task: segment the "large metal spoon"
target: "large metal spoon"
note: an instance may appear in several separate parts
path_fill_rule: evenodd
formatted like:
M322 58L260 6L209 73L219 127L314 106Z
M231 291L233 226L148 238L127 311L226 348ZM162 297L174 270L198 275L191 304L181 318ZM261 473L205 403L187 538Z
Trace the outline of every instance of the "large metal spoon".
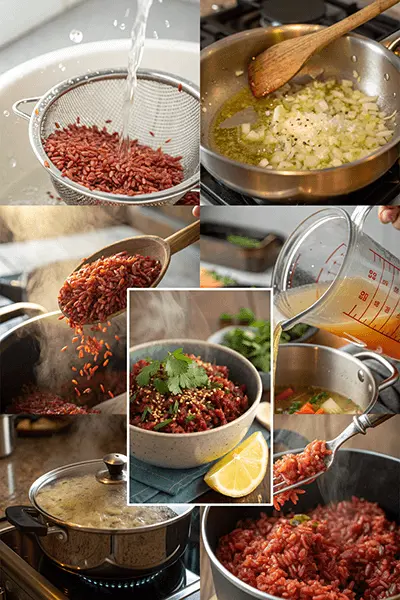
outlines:
M131 256L137 254L150 257L161 262L161 270L159 275L155 281L151 284L151 288L157 287L164 276L169 266L171 257L174 254L194 243L200 239L200 220L196 221L165 239L154 235L145 235L128 238L121 240L103 248L83 260L74 270L74 272L102 257L105 258L119 253L125 251ZM106 320L108 320L122 313L125 309L109 315ZM98 321L84 323L89 324L97 323ZM63 312L60 304L59 309Z
M400 0L375 0L374 2L339 22L317 32L283 41L268 48L251 61L248 71L250 87L254 96L260 98L276 90L281 87L296 75L310 57L333 41L339 38L375 17L399 2Z

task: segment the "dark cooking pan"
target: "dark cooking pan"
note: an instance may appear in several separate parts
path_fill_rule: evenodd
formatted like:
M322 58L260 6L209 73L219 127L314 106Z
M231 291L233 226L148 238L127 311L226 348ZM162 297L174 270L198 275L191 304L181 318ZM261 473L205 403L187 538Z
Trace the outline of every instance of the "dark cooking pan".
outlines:
M238 162L227 158L215 151L211 135L214 118L224 102L247 85L247 67L252 58L270 46L284 40L308 34L321 29L319 25L284 25L286 26L259 28L231 35L207 47L201 54L201 87L204 104L202 113L201 154L202 163L213 176L235 191L263 200L285 201L289 198L309 202L334 196L348 194L367 185L381 177L398 159L398 146L400 139L400 118L396 119L395 135L389 142L363 159L334 168L304 171L285 171L271 170ZM349 34L330 44L307 63L323 71L323 76L355 80L354 71L361 80L356 85L366 94L379 96L378 104L389 115L400 110L400 59L394 52L400 41L400 31L381 43L356 34ZM241 77L235 75L243 71Z
M82 368L85 359L79 360L76 353L72 349L73 330L68 326L65 320L58 320L62 312L56 311L39 315L20 323L0 336L0 366L1 386L0 413L5 413L13 400L21 394L23 386L33 384L40 388L67 397L74 390L71 381L73 373L71 367ZM125 390L126 374L126 334L125 319L123 315L113 319L111 328L101 336L110 346L113 354L106 368L100 367L95 376L95 383L100 384L100 378L108 377L114 388L121 383ZM91 407L106 399L96 391L85 395L85 403ZM22 305L23 312L28 308L44 311L42 307L25 303L3 308L4 312ZM68 345L68 351L60 353L61 347ZM94 390L99 390L99 385L93 385ZM115 338L116 334L120 337L118 342Z
M300 514L311 510L318 505L349 499L354 495L379 504L386 513L389 519L400 523L400 460L385 455L363 450L343 449L338 452L334 465L318 482L307 486L307 492L300 496L296 508L296 513ZM261 510L271 516L273 512L272 507L233 505L228 507L213 506L205 509L202 521L202 537L205 548L210 559L214 583L218 600L276 600L275 596L260 591L242 582L226 570L217 559L215 555L218 539L234 529L238 520L247 517L257 517ZM293 507L288 503L288 511Z

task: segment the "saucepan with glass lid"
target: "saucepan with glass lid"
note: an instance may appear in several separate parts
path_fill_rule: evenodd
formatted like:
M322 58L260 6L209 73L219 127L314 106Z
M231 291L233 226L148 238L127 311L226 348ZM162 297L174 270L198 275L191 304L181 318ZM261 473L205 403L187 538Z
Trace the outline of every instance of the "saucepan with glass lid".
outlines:
M102 459L85 461L57 468L39 477L32 485L29 491L30 506L11 506L6 509L7 520L21 532L35 535L44 553L59 566L71 572L103 578L131 578L147 576L171 565L181 557L186 547L190 532L192 506L183 505L137 506L127 506L126 470L127 458L120 454L109 454Z

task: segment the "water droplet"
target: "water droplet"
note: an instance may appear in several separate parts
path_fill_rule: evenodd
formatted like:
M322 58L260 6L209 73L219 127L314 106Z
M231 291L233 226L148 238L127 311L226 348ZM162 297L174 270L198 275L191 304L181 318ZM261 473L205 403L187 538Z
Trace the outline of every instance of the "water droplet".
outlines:
M212 10L216 11L219 10L219 6L216 4L212 4Z
M9 163L11 167L11 168L15 168L17 166L17 162L15 158L11 158L9 162Z
M159 0L160 5L163 1L164 0Z
M125 30L125 23L121 23L119 28L121 29L119 30L123 30L121 31Z
M352 62L356 63L358 59L357 60L357 56L353 55L351 58Z
M125 13L124 17L127 18L129 17L130 13L130 8L128 8Z
M10 112L7 110L5 110L4 109L3 114L5 117L9 117L10 116Z
M83 37L83 33L79 30L74 29L70 31L69 37L71 41L78 44L78 43L82 42Z
M65 65L62 64L64 63L59 63L58 67L59 67L60 70L64 72L66 69Z
M391 80L390 79L390 75L387 73L384 74L384 79L387 81Z
M170 28L170 22L167 20L165 20L165 24L166 28Z
M157 31L155 31L154 29L153 34L154 39L159 39L159 37Z
M116 27L118 26L118 21L116 20L113 21L113 26Z
M397 97L397 93L395 92L393 92L393 97Z

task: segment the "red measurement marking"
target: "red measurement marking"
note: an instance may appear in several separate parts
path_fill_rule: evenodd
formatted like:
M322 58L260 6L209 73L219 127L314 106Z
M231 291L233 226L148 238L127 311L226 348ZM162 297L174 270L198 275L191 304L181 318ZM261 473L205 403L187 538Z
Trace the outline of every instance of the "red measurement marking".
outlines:
M322 267L321 269L318 276L316 280L316 283L320 283L319 282L320 277L323 272L324 269Z
M343 247L347 247L345 243L343 243L337 247L331 254L327 259L325 262L326 265L329 261L339 249Z
M391 313L383 324L380 329L380 332L383 329L393 316L398 305L400 300L398 299Z
M375 298L376 295L379 290L381 283L383 275L385 268L385 263L383 263L383 267L378 285L372 297L370 302L366 307L364 311L360 317L361 318L363 317L370 307ZM374 255L374 262L375 260L375 253ZM378 312L377 314L379 314L380 310L380 308ZM371 249L369 250L373 252Z
M370 323L371 324L372 324L374 320L378 317L386 303L390 295L391 290L393 285L395 272L393 270L392 279L392 280L385 299L377 313ZM382 275L383 275L384 270L383 268Z
M398 267L394 264L378 253L372 249L369 249L372 253L380 258L385 262L392 266L392 267L398 271L400 271L400 268Z
M291 275L289 279L288 286L290 288L292 287L292 283L295 272L296 269L301 255L301 252L297 257L294 263Z
M387 334L380 331L373 327L369 324L361 321L360 319L353 316L349 313L344 312L343 314L351 319L372 330L373 331L377 332L381 335L387 338L392 340L397 341L395 337L394 337L397 330L400 326L400 322L393 334Z

